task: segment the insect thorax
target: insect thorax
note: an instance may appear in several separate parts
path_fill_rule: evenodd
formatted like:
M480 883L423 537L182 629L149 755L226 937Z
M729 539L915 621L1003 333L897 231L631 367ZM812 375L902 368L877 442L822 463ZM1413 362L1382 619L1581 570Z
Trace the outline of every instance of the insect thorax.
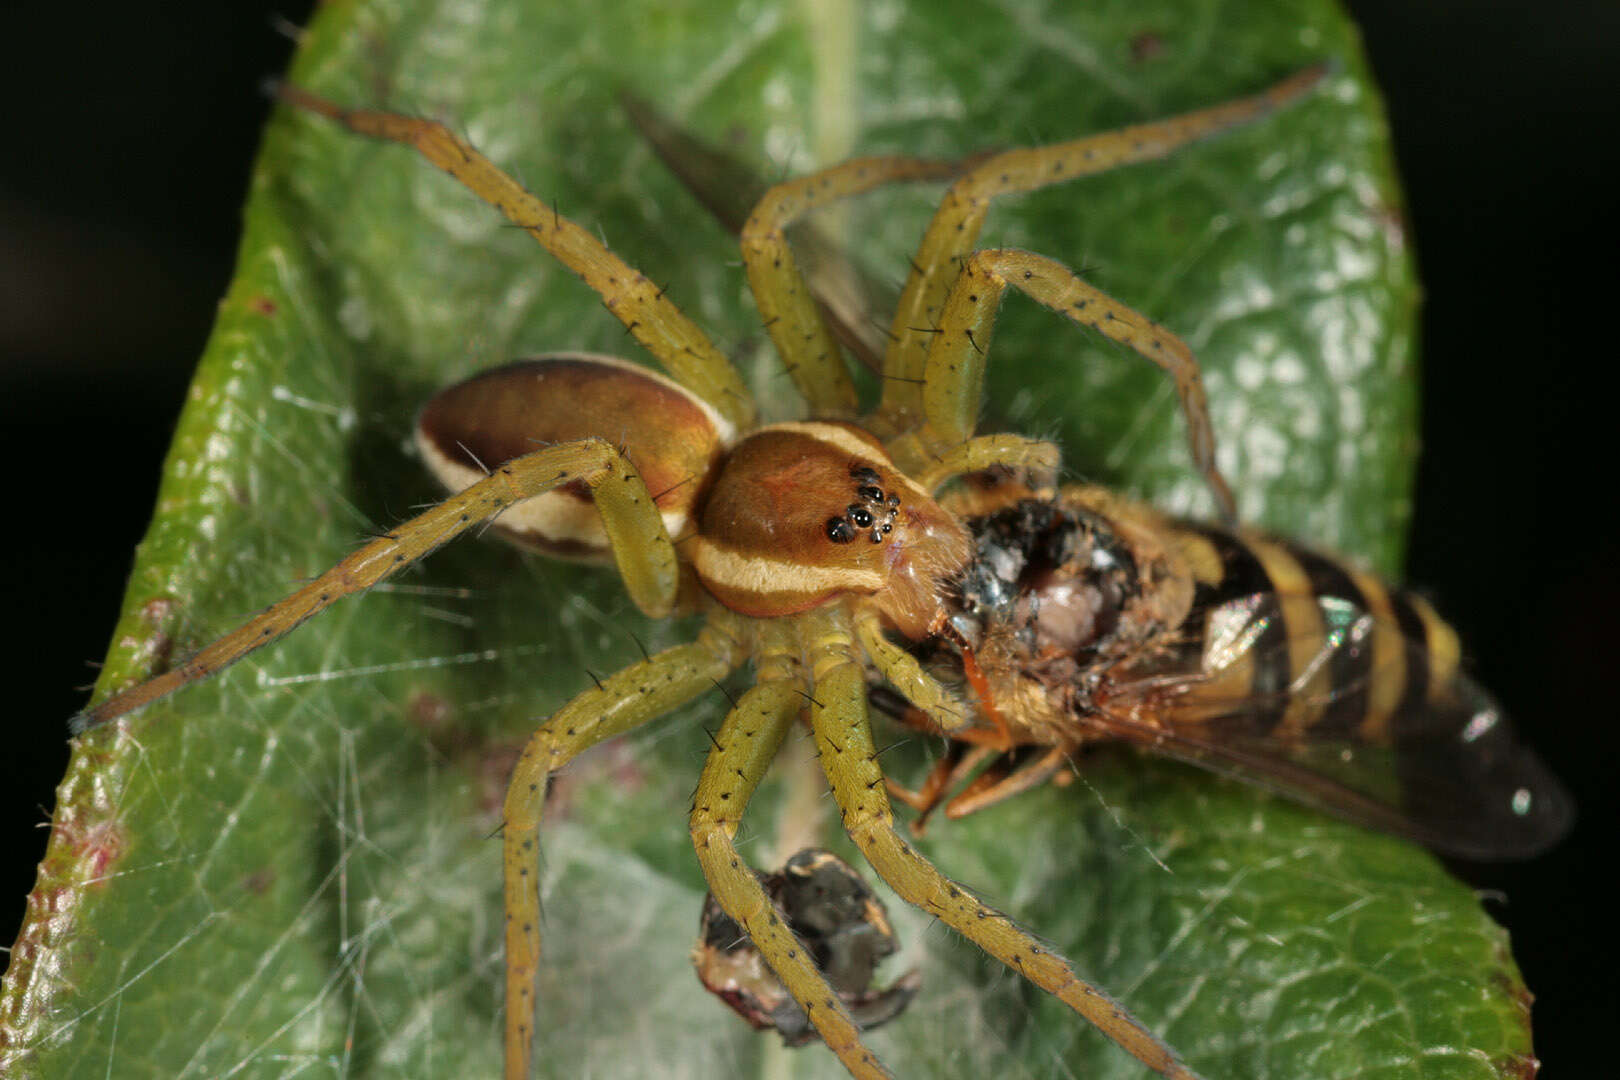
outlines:
M1188 573L1173 551L1147 523L1092 507L1080 488L1049 498L1016 488L968 497L959 511L974 544L974 556L950 583L951 611L944 632L926 647L933 659L959 669L961 653L971 652L987 681L989 693L1013 727L1028 729L1038 742L1066 741L1054 735L1054 726L1076 731L1072 719L1087 715L1118 666L1143 655L1176 630L1187 611L1191 588Z

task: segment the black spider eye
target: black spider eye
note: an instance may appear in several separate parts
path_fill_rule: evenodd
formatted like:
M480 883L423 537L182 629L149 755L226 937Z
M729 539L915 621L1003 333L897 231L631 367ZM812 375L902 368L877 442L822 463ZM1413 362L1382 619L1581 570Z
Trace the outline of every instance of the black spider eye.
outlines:
M862 485L857 490L858 497L867 502L881 505L884 500L884 493L882 489L874 485Z
M857 504L849 507L850 520L856 527L864 529L872 525L875 519L869 510Z
M859 483L876 485L880 479L879 474L871 467L858 466L851 469L851 477Z
M825 529L827 537L835 543L849 543L855 538L855 530L848 521L841 517L831 517L826 523Z

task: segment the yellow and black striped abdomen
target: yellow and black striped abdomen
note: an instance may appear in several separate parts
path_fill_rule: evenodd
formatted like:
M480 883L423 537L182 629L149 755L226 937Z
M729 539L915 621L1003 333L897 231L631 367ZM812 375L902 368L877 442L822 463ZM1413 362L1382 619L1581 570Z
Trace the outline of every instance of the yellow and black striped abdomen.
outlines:
M1169 649L1148 675L1186 675L1179 693L1170 695L1158 720L1156 750L1256 783L1363 823L1413 837L1443 852L1475 858L1521 858L1543 850L1564 834L1573 818L1572 802L1557 780L1519 739L1496 702L1459 667L1458 637L1426 602L1329 557L1282 539L1229 532L1202 524L1176 523L1166 531L1194 578L1194 600Z
M1422 598L1393 589L1367 573L1289 541L1255 535L1242 536L1205 524L1177 523L1174 540L1191 567L1195 583L1194 603L1182 628L1182 663L1201 678L1176 710L1177 722L1208 722L1228 731L1283 740L1316 739L1382 742L1397 738L1447 692L1456 676L1459 650L1456 635Z
M1544 850L1567 831L1574 812L1567 792L1517 736L1494 700L1459 667L1458 637L1425 602L1339 560L1286 540L1165 518L1092 489L1068 489L1058 499L1006 498L982 516L967 518L977 554L953 593L958 605L951 632L921 647L932 668L967 678L967 652L1014 692L996 698L1017 748L1043 748L1025 770L989 769L946 808L955 817L1040 782L1083 744L1119 740L1262 786L1360 823L1419 840L1442 852L1476 858L1519 858ZM1008 728L989 720L950 735L961 749L1005 749Z

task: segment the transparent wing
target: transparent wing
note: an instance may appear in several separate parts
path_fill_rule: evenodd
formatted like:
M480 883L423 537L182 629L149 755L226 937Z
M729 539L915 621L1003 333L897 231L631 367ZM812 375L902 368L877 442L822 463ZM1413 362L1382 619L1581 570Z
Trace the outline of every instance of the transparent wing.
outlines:
M1492 697L1397 618L1376 616L1333 597L1314 598L1321 611L1320 625L1308 633L1287 633L1281 616L1289 598L1258 592L1204 613L1202 639L1121 678L1116 697L1095 715L1081 719L1087 737L1123 738L1161 753L1252 782L1364 824L1411 837L1442 853L1476 859L1523 859L1547 849L1561 839L1573 822L1573 802L1565 789L1520 738Z
M887 346L887 316L898 304L899 291L860 269L834 242L812 226L800 225L788 230L796 256L829 329L857 361L869 370L879 373ZM634 126L664 164L720 224L737 235L770 184L738 158L686 131L643 99L627 91L620 94L621 105Z

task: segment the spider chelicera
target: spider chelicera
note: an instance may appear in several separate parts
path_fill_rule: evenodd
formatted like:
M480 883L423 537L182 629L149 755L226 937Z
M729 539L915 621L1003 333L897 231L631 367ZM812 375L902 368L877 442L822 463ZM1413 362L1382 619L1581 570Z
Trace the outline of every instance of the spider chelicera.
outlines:
M729 360L647 279L436 121L345 107L288 87L283 100L366 135L409 145L529 233L588 285L668 374L600 355L562 354L492 370L442 392L423 411L416 438L426 460L456 495L397 527L166 673L93 706L76 721L82 732L222 669L343 597L369 588L466 530L498 518L501 530L553 555L613 558L633 602L649 616L699 612L706 620L697 638L602 679L557 711L530 738L512 775L503 811L506 941L506 1076L528 1076L540 947L536 840L549 778L581 752L691 700L746 662L756 678L717 731L695 795L689 831L715 900L745 929L830 1048L856 1077L887 1075L822 974L783 923L733 843L746 804L792 725L806 715L846 831L877 873L899 894L1060 999L1162 1075L1192 1077L1172 1050L1029 934L927 863L896 831L867 713L868 670L874 670L947 733L966 724L970 711L893 639L922 640L942 629L945 585L972 556L966 531L933 497L953 477L994 467L1049 474L1059 461L1053 445L1011 435L975 435L987 350L999 300L1008 286L1132 349L1170 374L1187 420L1193 459L1229 519L1233 500L1218 471L1199 367L1185 343L1046 257L1016 250L973 250L992 200L1148 159L1265 115L1309 92L1324 76L1313 67L1253 97L1120 131L954 163L899 156L856 159L770 188L741 232L744 261L761 317L813 420L760 426L754 402ZM867 412L789 248L785 231L814 209L888 184L923 179L952 180L915 256L882 363L882 400Z

